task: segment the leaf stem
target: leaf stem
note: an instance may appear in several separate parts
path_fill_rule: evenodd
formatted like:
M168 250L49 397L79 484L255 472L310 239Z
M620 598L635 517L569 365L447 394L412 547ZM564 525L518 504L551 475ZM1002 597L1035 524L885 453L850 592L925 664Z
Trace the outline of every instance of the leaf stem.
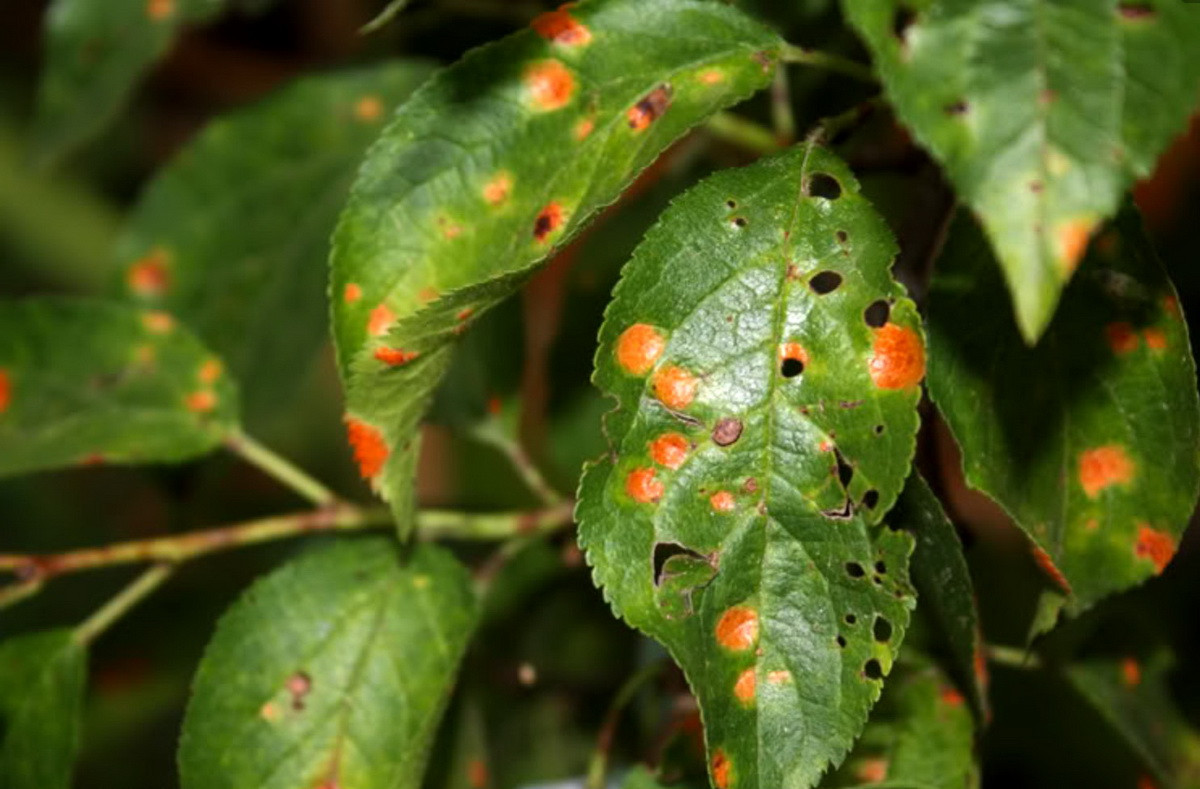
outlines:
M518 440L512 438L493 420L489 420L471 432L479 440L503 453L526 485L547 508L555 508L562 504L564 498L549 483Z
M609 757L614 737L622 712L638 691L650 680L656 677L669 663L665 660L657 660L642 667L631 676L618 691L611 704L598 734L596 744L591 757L584 789L604 789Z
M1010 668L1022 670L1034 670L1042 667L1042 662L1037 655L1024 649L999 645L986 645L986 653L989 661Z
M325 506L334 503L337 497L326 487L307 473L289 461L245 434L238 432L226 439L225 444L235 454L318 506Z
M786 69L777 69L770 91L773 124L777 141L783 146L790 145L796 139L796 122L792 108L788 77Z
M706 122L705 127L708 132L719 139L726 141L760 154L769 154L779 150L780 144L773 132L759 124L729 112L717 112Z
M150 594L170 576L175 568L174 564L164 562L154 565L145 571L76 628L73 635L76 642L81 645L86 646L138 603Z
M783 62L799 64L831 71L857 80L874 84L877 80L872 69L866 65L837 54L788 44L784 49L782 55Z

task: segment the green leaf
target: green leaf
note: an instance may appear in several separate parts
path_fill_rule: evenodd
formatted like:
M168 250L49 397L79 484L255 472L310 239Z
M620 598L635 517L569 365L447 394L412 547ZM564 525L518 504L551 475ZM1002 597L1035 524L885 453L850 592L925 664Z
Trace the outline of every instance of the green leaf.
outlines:
M79 742L79 733L86 679L86 650L74 640L71 630L67 629L42 632L0 641L0 789L68 789Z
M101 302L56 298L32 298L0 302L0 476L77 464L108 463L179 462L211 450L237 426L236 391L218 360L166 313Z
M1061 292L1099 224L1118 210L1122 194L1136 178L1147 174L1170 139L1181 130L1200 96L1200 12L1179 0L1080 0L1066 4L1052 0L927 0L914 4L908 0L843 1L844 12L866 41L890 99L900 117L943 166L961 198L979 215L1008 281L1022 335L1032 344L1048 326Z
M142 304L170 311L200 335L227 363L245 392L247 411L252 415L274 414L298 387L326 332L325 292L328 239L362 156L391 111L433 71L427 64L397 62L357 71L327 74L298 81L262 103L213 122L160 173L141 196L117 249L120 292Z
M1200 736L1187 722L1176 707L1167 679L1174 662L1168 652L1160 651L1143 662L1132 656L1119 660L1099 658L1085 661L1069 666L1065 672L1071 683L1103 716L1137 754L1164 789L1191 787L1200 782Z
M870 785L894 789L974 789L980 785L980 773L974 754L974 721L968 705L942 672L926 661L920 660L916 666L902 665L898 674L889 681L888 688L854 751L840 771L822 786Z
M165 52L182 26L212 19L224 6L224 0L54 0L47 11L43 40L45 64L39 87L37 113L32 134L38 155L44 159L56 158L96 134L119 112L142 74Z
M620 784L621 789L664 789L663 785L658 781L653 772L641 765L636 765L633 769L628 772Z
M178 757L183 789L264 789L329 786L408 789L419 788L427 754L477 616L477 605L466 570L442 549L419 546L405 563L400 561L394 541L376 538L339 542L295 560L256 583L223 617L199 667L185 719Z
M1200 410L1187 331L1175 294L1131 208L1103 233L1065 294L1058 315L1036 348L1027 348L1008 315L995 304L999 278L987 243L969 217L961 214L952 226L931 286L929 317L930 345L930 392L962 449L967 483L995 499L1032 538L1038 563L1068 596L1067 611L1078 612L1110 593L1133 586L1164 569L1193 510L1200 481Z
M433 79L406 104L369 153L335 233L331 267L334 336L347 397L350 432L363 474L396 509L398 523L409 523L416 452L415 428L448 364L455 340L473 318L514 292L555 247L573 236L598 209L610 202L669 143L714 112L769 84L781 44L773 33L731 7L695 0L589 0L535 19L533 28L477 50Z
M889 517L889 522L914 534L915 547L910 564L910 575L918 594L919 610L933 622L945 643L951 658L952 672L960 687L966 688L972 704L983 720L988 717L987 685L988 677L973 586L959 537L937 498L920 473L914 470Z
M877 525L902 488L912 459L924 351L917 311L888 271L897 248L885 224L864 199L845 163L811 145L713 176L679 198L647 236L624 271L601 332L594 381L618 400L619 408L605 419L611 453L585 470L579 502L580 542L616 613L665 644L686 672L703 710L712 776L718 787L812 786L828 765L841 759L866 720L906 629L913 601L907 573L911 536Z

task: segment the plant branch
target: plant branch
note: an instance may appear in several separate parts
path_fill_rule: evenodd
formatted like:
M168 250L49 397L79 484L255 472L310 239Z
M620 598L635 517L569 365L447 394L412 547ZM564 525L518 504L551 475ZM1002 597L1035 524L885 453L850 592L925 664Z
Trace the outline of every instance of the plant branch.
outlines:
M585 789L603 789L612 744L621 714L637 692L649 681L657 676L669 663L665 660L657 660L642 667L631 676L618 691L607 712L599 733L590 761L585 785Z
M122 616L161 585L174 571L176 565L169 563L159 563L146 570L75 629L74 638L77 643L86 646Z
M504 454L526 485L547 508L555 508L562 504L565 499L548 482L519 441L507 434L498 424L496 420L489 420L471 432L481 442L493 447Z
M777 69L770 93L773 125L778 143L785 146L795 141L796 135L796 123L792 107L787 73L786 69Z
M1024 649L998 645L986 645L986 653L989 661L1010 668L1022 670L1032 670L1041 668L1042 662L1037 655Z
M782 58L784 63L794 63L827 70L861 81L874 84L877 80L872 69L868 66L840 55L823 51L808 49L790 44L785 46Z
M225 444L235 454L318 506L326 506L334 503L338 499L328 488L291 462L239 431L226 439Z
M768 128L730 112L718 112L709 119L705 125L706 130L717 138L731 143L756 153L767 154L779 151L780 145L775 134Z

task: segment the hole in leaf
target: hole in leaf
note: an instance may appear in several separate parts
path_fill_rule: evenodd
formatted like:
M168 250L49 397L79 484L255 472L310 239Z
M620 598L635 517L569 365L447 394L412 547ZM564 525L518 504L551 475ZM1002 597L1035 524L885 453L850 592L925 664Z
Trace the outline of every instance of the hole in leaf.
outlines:
M882 424L877 424L874 428L874 432L876 435L880 435L884 433L886 427Z
M911 9L900 5L895 11L892 22L892 34L903 41L908 30L916 20L916 13Z
M839 635L836 640L837 645L841 648L845 648L847 644L847 640L843 636Z
M654 582L657 586L661 583L664 567L669 559L676 556L682 556L701 561L708 562L702 555L676 543L668 542L661 542L655 544L653 557L654 573Z
M868 326L875 328L881 328L887 323L890 316L890 306L887 301L881 299L874 302L869 305L864 312L864 319Z
M853 478L854 470L852 466L847 463L839 450L835 447L834 451L837 467L837 473L839 481L843 487L848 486Z
M873 627L873 634L876 641L884 643L890 640L893 632L892 626L888 620L882 617L876 617Z
M863 673L868 679L875 680L881 680L883 676L881 665L877 659L873 658L864 663Z
M842 283L842 276L836 272L830 271L821 271L814 275L809 281L809 286L812 291L818 295L824 295L837 289Z
M737 205L736 201L732 199L728 199L726 203L727 207L731 210L736 209Z
M732 221L735 226L742 228L747 225L747 220L743 217L735 217Z
M857 623L857 618L855 614L850 613L845 615L844 620L848 625L853 625Z
M848 235L846 231L842 230L838 230L836 233L836 237L839 243L845 244L848 240Z
M810 175L808 182L808 195L814 197L818 197L831 200L837 199L841 194L842 190L840 185L836 179L829 175L824 173L814 173Z
M845 569L848 575L853 578L860 578L865 575L865 571L861 564L854 562L849 562L845 564Z
M786 378L793 378L801 374L804 369L804 363L799 359L790 357L781 360L780 369L781 375Z
M887 568L886 564L883 560L875 561L874 567L876 572L882 575L887 574Z
M870 489L864 493L862 500L864 506L869 509L873 509L877 506L879 499L879 495L878 491L874 489Z

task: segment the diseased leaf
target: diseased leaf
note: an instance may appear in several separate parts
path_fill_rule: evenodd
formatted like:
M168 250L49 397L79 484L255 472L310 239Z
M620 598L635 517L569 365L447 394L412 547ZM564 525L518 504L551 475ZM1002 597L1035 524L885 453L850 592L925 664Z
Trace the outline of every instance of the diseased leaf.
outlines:
M1108 594L1137 584L1166 567L1195 505L1200 476L1197 448L1200 437L1200 411L1187 332L1174 291L1160 266L1133 210L1129 208L1100 236L1065 295L1058 315L1036 348L1027 347L1006 313L993 309L999 281L987 242L969 217L961 214L953 225L932 282L929 313L930 349L930 392L962 449L967 483L994 498L1033 539L1035 559L1068 597L1067 611L1078 612Z
M223 370L222 363L165 313L103 302L57 298L34 298L0 302L0 476L78 464L176 462L210 451L237 426L236 390Z
M364 151L381 130L391 110L433 71L420 62L394 62L363 70L329 74L300 80L262 103L213 122L156 177L140 198L118 247L119 292L145 305L168 310L198 333L226 361L245 392L247 410L252 416L275 413L300 383L326 332L325 288L328 240Z
M980 784L980 773L974 754L974 720L965 699L936 667L921 658L914 665L903 664L892 679L854 751L840 770L821 786L832 787L876 785L897 789L976 789Z
M988 677L974 590L960 539L937 498L920 473L914 470L888 519L891 525L904 529L914 536L915 546L910 563L910 575L918 594L920 611L936 626L949 651L955 680L965 689L977 713L985 720L988 715L987 687Z
M400 561L394 541L374 538L337 543L299 558L256 583L224 616L198 670L184 723L179 758L183 789L278 789L298 787L419 788L428 751L478 614L467 572L446 551L430 546L419 546L405 563Z
M979 215L1011 289L1022 336L1033 343L1049 324L1062 289L1082 257L1094 230L1117 210L1122 195L1136 177L1147 175L1168 141L1182 129L1200 94L1200 10L1178 0L1075 0L926 0L915 5L907 0L843 1L844 12L866 40L890 100L901 118L942 165L960 195Z
M39 88L37 114L32 135L41 158L58 157L101 130L122 107L142 73L167 50L181 26L208 21L223 9L226 0L54 0L46 12L44 32L44 65Z
M579 494L580 541L616 613L666 645L687 674L704 713L712 779L719 788L812 786L830 763L840 761L864 723L906 630L913 601L907 573L911 536L878 525L905 482L913 452L925 352L916 308L888 272L897 248L884 222L860 194L849 168L825 150L809 146L711 177L679 198L647 236L626 268L606 315L596 359L595 384L618 399L619 407L605 419L611 454L586 469Z
M448 364L454 341L474 318L513 292L555 247L575 234L596 210L606 204L671 141L712 113L769 84L781 44L774 34L734 9L698 0L587 0L536 18L531 29L477 50L433 79L407 103L369 153L335 233L332 260L333 327L342 378L346 386L349 433L363 473L396 510L398 523L409 523L416 452L415 428Z
M0 643L0 789L68 789L77 750L86 678L86 650L74 641L71 630L54 630L7 639Z
M1068 667L1066 671L1069 680L1088 702L1095 707L1144 762L1157 785L1167 789L1194 787L1200 782L1200 736L1187 722L1176 707L1167 680L1174 661L1167 652L1158 652L1143 663L1132 656L1119 660L1107 659L1091 659Z

